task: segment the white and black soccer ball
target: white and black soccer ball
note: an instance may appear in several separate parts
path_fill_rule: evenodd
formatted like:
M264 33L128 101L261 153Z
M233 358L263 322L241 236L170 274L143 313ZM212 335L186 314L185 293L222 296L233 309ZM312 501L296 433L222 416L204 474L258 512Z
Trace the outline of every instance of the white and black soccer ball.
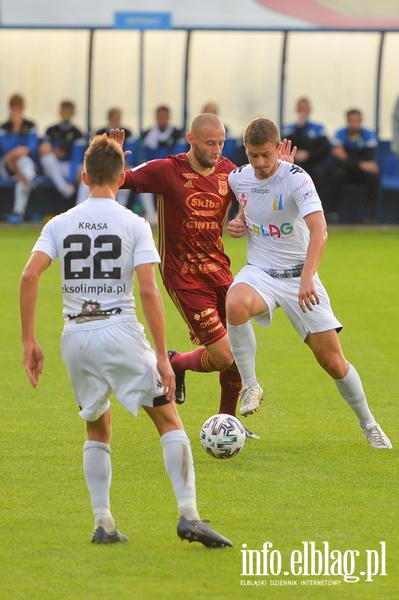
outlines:
M214 458L222 459L226 459L234 457L243 449L246 439L245 430L241 422L234 416L227 414L217 414L208 418L203 425L200 432L200 442L207 453Z

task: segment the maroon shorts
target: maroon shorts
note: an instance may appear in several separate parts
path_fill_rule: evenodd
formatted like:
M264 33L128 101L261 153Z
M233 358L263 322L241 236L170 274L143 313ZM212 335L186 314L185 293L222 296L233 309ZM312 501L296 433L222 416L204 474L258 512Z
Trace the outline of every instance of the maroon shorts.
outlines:
M189 329L190 338L193 344L200 345L208 345L216 342L226 335L226 295L230 285L216 287L193 289L169 289L167 290L176 307L185 321Z

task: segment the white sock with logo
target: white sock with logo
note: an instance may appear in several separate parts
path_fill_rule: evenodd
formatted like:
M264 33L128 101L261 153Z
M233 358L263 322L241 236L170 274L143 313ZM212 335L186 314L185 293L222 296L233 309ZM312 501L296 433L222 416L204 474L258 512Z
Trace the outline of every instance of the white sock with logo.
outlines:
M199 520L200 518L197 510L196 499L195 476L193 460L190 442L184 430L174 430L166 433L161 437L161 442L163 449L164 462L166 470L171 480L178 506L180 516L183 516L190 520Z
M256 338L251 321L238 326L227 324L227 329L233 355L244 386L252 386L257 385L257 381L255 367L255 361L257 346Z
M363 428L365 428L376 423L375 419L370 411L359 374L353 366L348 362L349 370L346 376L340 380L335 380L335 383L341 395L356 414L359 421L359 425Z
M112 473L111 460L111 450L109 445L98 441L86 441L84 445L83 462L85 476L91 499L91 502L95 519L95 528L102 526L108 533L112 533L115 529L115 523L111 514L110 507L110 490Z

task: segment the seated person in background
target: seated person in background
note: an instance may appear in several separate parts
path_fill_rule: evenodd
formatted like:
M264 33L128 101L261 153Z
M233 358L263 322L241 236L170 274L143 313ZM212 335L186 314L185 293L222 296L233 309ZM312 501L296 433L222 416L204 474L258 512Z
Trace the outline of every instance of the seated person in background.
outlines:
M108 135L110 134L110 130L118 128L120 129L124 129L125 133L125 142L134 136L131 130L122 124L122 109L115 107L111 107L107 113L107 122L108 122L106 126L96 131L96 135L100 135L104 133Z
M142 142L145 148L153 150L161 148L168 148L185 140L184 132L170 123L170 119L171 115L169 107L163 105L156 108L155 115L155 124L150 128L144 131L142 135Z
M173 145L186 141L184 131L170 124L170 119L171 115L169 107L163 105L156 107L155 116L156 122L152 127L142 133L141 137L144 150L145 161L154 158L164 158L173 151ZM149 193L141 193L139 197L145 213L145 217L153 228L157 227L157 215L155 205L154 195ZM159 154L154 151L164 149L164 153Z
M377 138L373 131L362 126L362 112L357 109L350 109L346 114L347 126L338 130L333 138L331 152L333 157L332 170L332 194L330 206L332 220L337 218L339 199L342 195L343 186L347 184L364 185L366 189L366 213L364 217L364 222L371 222L375 221L376 204L379 186L379 169L376 159Z
M33 183L37 175L35 162L38 145L38 138L35 123L28 119L24 118L25 102L23 96L14 93L9 100L9 120L0 126L0 177L15 182L14 202L12 214L7 219L9 223L19 223L23 221Z
M44 175L50 179L60 194L66 198L70 198L75 192L75 186L68 181L70 174L72 149L75 141L84 137L82 132L72 123L72 119L75 113L75 104L69 100L65 100L60 103L60 111L61 121L49 127L46 131L43 141L39 147L40 162Z
M95 135L100 135L105 133L109 135L111 129L124 129L126 142L129 142L133 137L133 132L122 124L122 109L115 107L111 107L107 113L107 125L99 129L95 133ZM89 192L88 186L81 180L79 184L76 201L76 204L80 204L88 198ZM123 189L118 192L116 200L122 205L126 207L128 206L131 193L131 190ZM126 162L129 163L129 156L126 157Z
M330 155L330 143L326 133L324 125L311 121L310 116L312 108L310 100L306 96L298 99L296 106L297 118L296 122L286 125L283 129L283 137L291 141L292 145L297 147L295 159L295 164L303 168L311 177L322 201L326 195L326 175L327 171L326 166L326 162Z
M206 113L210 113L219 116L219 108L215 101L207 101L203 106L201 111L199 112ZM229 136L229 131L225 124L224 125L226 132L226 138L230 137Z

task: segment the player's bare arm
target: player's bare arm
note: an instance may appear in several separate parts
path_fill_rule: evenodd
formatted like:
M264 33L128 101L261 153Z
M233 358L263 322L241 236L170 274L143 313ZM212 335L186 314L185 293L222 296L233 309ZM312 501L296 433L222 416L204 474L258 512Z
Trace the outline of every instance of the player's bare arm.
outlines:
M41 275L46 268L50 265L51 261L50 257L46 254L42 252L34 252L31 257L26 266L21 277L20 288L20 309L22 329L23 359L24 366L30 382L33 388L37 388L40 374L42 373L44 357L42 350L36 339L35 332L35 319L38 290L38 283Z
M175 394L175 375L169 361L167 353L164 314L162 299L161 295L156 283L154 264L145 264L136 266L136 272L140 290L139 291L144 315L152 338L157 360L157 366L165 392L166 397L169 401L173 401Z
M298 296L298 302L300 307L303 312L307 310L313 310L313 306L319 304L320 300L315 287L314 276L318 268L327 240L327 227L323 212L319 211L310 214L305 217L305 221L310 231L310 240L306 258L302 272L300 286Z

